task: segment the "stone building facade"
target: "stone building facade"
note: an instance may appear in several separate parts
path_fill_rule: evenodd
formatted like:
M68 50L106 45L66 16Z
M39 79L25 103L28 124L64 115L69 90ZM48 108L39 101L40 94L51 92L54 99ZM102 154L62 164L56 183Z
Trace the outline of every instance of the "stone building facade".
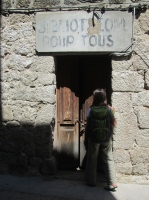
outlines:
M36 13L41 10L50 12L75 10L75 6L81 7L86 6L92 10L92 7L96 7L101 5L101 1L59 1L53 0L45 1L28 0L23 1L17 0L2 0L1 28L1 117L0 140L0 173L12 173L19 172L30 175L47 174L52 174L56 173L57 167L56 160L53 155L53 151L55 143L56 111L56 89L57 85L56 76L56 60L54 55L47 53L37 53L35 42L36 37L35 33L36 31L34 26ZM132 9L135 7L134 25L134 39L131 53L127 56L122 54L111 55L111 65L112 69L111 80L111 89L112 87L111 101L116 110L116 116L118 123L114 131L114 158L116 167L117 177L119 181L126 179L130 181L133 180L139 180L147 182L149 178L149 19L148 1L143 1L129 2ZM113 1L111 2L105 1L105 9L111 8L116 9L121 8L128 9L128 3L126 7L125 1L117 3Z

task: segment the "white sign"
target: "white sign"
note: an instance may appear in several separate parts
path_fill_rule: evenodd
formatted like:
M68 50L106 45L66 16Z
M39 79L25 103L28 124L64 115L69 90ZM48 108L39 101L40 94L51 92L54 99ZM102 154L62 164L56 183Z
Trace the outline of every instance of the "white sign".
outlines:
M99 11L89 13L85 11L72 11L66 12L63 11L59 12L52 12L36 13L36 48L38 52L105 52L122 51L128 47L131 43L132 35L132 13L119 11L105 11L103 14Z

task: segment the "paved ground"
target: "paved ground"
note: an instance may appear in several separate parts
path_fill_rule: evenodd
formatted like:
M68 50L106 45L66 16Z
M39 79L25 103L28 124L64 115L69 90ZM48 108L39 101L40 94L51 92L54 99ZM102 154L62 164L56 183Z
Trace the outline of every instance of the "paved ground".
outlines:
M69 172L59 173L55 176L37 177L14 176L12 175L0 175L0 200L68 200L72 199L77 200L131 200L149 200L149 185L131 184L118 183L118 188L116 192L109 192L104 190L105 182L103 177L101 175L98 179L98 183L96 187L90 187L85 184L83 178L83 172L79 171L74 172Z

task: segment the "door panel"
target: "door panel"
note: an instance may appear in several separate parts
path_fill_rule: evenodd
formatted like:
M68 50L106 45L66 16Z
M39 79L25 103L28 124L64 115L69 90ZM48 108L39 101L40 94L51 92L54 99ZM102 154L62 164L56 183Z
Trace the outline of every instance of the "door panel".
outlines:
M60 168L67 168L76 167L80 164L78 162L79 148L78 124L77 122L79 118L79 107L78 86L77 82L78 76L78 66L76 61L72 62L71 58L63 56L64 57L60 57L57 61L58 62L57 81L57 136L56 140L57 152L57 156L58 164Z
M110 79L111 79L111 75L110 60L108 56L58 56L57 59L57 131L55 139L56 139L56 148L57 156L58 163L60 168L76 167L80 166L82 167L85 165L86 151L84 144L84 135L83 128L82 124L86 124L87 109L91 106L93 98L92 95L93 91L97 88L107 88L108 97L108 103L110 103L111 84Z

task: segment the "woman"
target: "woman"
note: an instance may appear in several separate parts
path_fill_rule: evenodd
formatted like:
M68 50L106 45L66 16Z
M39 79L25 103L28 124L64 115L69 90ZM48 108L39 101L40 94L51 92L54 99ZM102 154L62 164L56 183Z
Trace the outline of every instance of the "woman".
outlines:
M106 91L103 89L96 89L93 93L93 101L92 105L89 109L87 115L87 121L85 134L86 134L85 144L86 144L88 150L87 155L87 163L85 173L85 179L88 185L92 186L96 186L97 163L98 158L99 149L99 147L101 152L101 156L104 166L104 172L107 183L107 185L104 189L111 191L115 191L117 187L115 183L115 171L113 158L112 149L112 133L111 136L105 144L105 142L97 143L91 139L90 126L91 121L89 116L91 111L92 107L96 108L101 109L107 108L107 111L110 117L110 123L112 127L117 125L115 124L117 124L116 120L114 116L115 109L114 108L107 105Z

